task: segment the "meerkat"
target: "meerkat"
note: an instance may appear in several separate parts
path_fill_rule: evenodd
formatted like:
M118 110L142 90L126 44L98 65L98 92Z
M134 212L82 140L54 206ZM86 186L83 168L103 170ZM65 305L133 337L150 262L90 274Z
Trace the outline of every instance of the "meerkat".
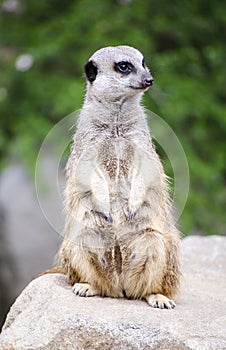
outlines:
M90 58L85 66L87 85L84 103L79 116L70 156L66 168L65 206L66 216L64 238L58 254L58 262L69 278L74 294L88 297L97 295L112 297L126 297L130 299L145 299L151 307L173 309L176 303L172 300L178 290L179 274L178 252L180 243L180 234L173 223L167 177L164 172L160 159L156 152L148 127L144 109L140 104L142 96L153 83L153 78L146 64L143 56L137 49L127 46L105 47L95 52Z

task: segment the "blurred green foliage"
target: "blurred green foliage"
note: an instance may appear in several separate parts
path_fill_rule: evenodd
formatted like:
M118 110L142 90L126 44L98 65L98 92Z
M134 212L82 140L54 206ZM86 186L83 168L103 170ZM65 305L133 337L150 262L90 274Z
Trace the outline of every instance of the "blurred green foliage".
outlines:
M155 78L155 84L150 94L146 94L144 100L145 106L165 119L175 132L183 146L189 162L191 181L189 198L181 220L181 229L184 234L195 232L211 234L225 234L226 224L225 216L226 200L226 188L225 183L226 91L225 87L226 67L225 61L226 55L225 43L226 27L226 3L222 1L198 0L194 1L178 0L171 2L164 0L110 0L106 1L96 0L65 1L59 0L5 0L0 2L0 146L1 166L5 165L9 156L20 156L29 167L33 167L42 140L53 125L69 113L81 107L84 93L83 65L92 53L103 46L126 44L136 47L143 52ZM25 54L31 55L33 62L30 69L22 71L15 67L19 57ZM166 169L171 172L170 165L165 161Z

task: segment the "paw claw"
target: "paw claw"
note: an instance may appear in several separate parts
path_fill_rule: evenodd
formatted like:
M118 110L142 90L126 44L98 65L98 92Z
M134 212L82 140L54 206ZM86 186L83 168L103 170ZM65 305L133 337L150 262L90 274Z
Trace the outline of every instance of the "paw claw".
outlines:
M112 223L113 221L113 219L110 213L108 214L102 213L103 218L109 223Z
M146 299L150 306L154 307L152 308L169 309L174 309L176 305L174 301L172 300L171 300L163 295L159 294L153 294L148 297L146 297Z
M73 287L72 288L73 293L76 295L77 295L84 297L88 297L98 295L98 291L93 288L90 284L86 283L75 283Z
M128 211L128 220L131 221L133 220L136 214L136 210L135 212L131 211Z

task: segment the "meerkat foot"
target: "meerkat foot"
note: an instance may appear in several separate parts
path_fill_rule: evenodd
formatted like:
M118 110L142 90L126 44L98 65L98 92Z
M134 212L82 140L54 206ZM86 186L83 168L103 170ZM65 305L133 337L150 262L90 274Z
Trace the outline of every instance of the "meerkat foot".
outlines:
M146 297L146 301L147 301L149 305L155 308L159 308L162 309L166 308L167 309L171 309L175 308L176 305L174 301L161 294L151 294L150 296Z
M74 294L84 297L89 297L94 296L99 294L99 292L88 283L75 283L73 287L72 288Z

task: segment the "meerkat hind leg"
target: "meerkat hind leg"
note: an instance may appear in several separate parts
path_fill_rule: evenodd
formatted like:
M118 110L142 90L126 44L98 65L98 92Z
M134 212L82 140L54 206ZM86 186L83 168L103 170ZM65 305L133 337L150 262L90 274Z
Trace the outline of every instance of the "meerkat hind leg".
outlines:
M174 301L161 294L151 294L151 295L145 298L149 305L155 308L159 308L162 309L166 308L167 309L171 309L175 308L176 305Z
M100 294L98 290L96 290L93 286L88 283L75 283L72 288L74 294L84 297L89 297L93 296L98 295Z

